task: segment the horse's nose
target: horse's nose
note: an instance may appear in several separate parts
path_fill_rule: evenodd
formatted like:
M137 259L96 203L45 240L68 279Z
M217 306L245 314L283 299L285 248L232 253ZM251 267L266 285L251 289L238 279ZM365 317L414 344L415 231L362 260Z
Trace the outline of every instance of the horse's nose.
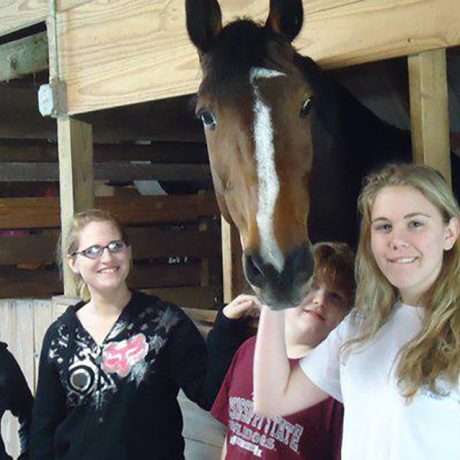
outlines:
M244 255L244 268L246 277L248 281L252 286L263 289L264 284L266 281L267 277L271 277L276 276L275 269L271 264L265 263L259 253L249 253Z
M309 243L304 243L286 255L283 268L280 273L271 263L264 260L258 251L252 251L245 253L243 261L245 274L248 281L253 287L257 288L258 294L262 301L274 309L282 309L292 307L298 305L302 300L306 293L307 283L313 272L314 266L313 256L311 251L311 247Z

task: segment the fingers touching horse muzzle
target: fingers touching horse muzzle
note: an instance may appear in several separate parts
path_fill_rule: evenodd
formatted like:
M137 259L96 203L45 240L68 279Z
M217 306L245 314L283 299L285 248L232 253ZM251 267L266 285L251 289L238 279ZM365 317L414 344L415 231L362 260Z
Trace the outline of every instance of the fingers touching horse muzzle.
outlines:
M287 255L283 269L279 272L272 264L264 261L259 252L255 251L245 252L243 259L244 271L247 279L261 299L264 303L274 310L278 310L295 307L300 303L306 294L308 282L313 273L314 267L314 261L310 244L306 243L298 247L293 251Z

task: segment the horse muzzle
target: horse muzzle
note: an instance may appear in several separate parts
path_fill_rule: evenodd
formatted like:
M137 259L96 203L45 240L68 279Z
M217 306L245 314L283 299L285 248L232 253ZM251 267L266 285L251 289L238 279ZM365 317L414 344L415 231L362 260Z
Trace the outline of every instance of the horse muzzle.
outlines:
M247 280L264 304L268 305L272 310L279 310L296 307L303 299L307 292L308 282L313 273L314 267L314 260L311 245L307 242L295 249L286 256L283 268L280 272L271 264L263 260L259 252L255 251L249 251L244 253L243 260L243 266L245 275Z

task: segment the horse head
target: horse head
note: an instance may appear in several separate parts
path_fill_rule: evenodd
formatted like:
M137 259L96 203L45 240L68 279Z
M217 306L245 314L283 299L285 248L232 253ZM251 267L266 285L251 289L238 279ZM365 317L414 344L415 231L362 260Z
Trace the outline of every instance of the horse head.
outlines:
M246 278L262 300L272 308L279 309L295 306L302 300L314 267L307 227L307 219L309 212L309 183L312 166L311 110L313 105L313 90L296 61L299 57L291 44L302 28L303 12L301 0L280 1L271 0L269 15L264 25L245 19L237 20L223 27L220 7L216 0L186 0L187 28L191 40L198 50L203 76L197 95L196 112L204 126L215 192L222 216L237 226L244 252L243 263Z

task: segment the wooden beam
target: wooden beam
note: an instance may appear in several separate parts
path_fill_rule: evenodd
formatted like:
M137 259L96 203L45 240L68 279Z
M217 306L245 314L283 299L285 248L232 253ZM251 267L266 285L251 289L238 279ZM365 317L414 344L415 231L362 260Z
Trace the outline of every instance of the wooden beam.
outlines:
M7 162L51 162L58 161L57 144L46 141L30 140L0 139L0 163Z
M134 260L141 259L166 258L173 256L182 257L193 257L200 258L211 257L218 258L221 252L219 233L215 230L208 230L204 232L196 230L170 231L147 227L126 228L133 248L133 256ZM14 234L10 236L4 235L0 236L0 265L25 264L45 264L54 262L56 246L59 234L58 230L52 230L36 235L31 234L21 235Z
M153 163L183 163L187 164L208 163L206 144L195 142L153 142L149 145L137 145L132 143L116 144L104 144L94 143L93 148L94 162L139 161L149 161ZM0 139L0 163L7 162L58 162L57 144L39 140L32 140Z
M94 180L107 181L124 182L134 180L184 181L201 181L211 183L211 177L210 170L208 165L168 164L154 164L123 162L112 162L108 163L94 163ZM0 182L55 182L59 180L59 168L57 163L15 163L3 163L0 172Z
M8 81L12 79L21 77L48 69L48 43L45 31L37 34L20 39L13 42L7 43L0 46L0 81Z
M211 193L201 195L192 195L160 196L154 197L144 196L140 196L135 199L131 198L103 197L96 199L97 206L105 208L111 211L123 222L127 224L158 222L168 223L177 222L195 222L199 217L216 216L219 212L215 198Z
M132 2L114 0L110 2L88 2L59 14L58 29L59 56L61 68L61 78L68 83L68 112L73 114L182 95L196 92L200 78L197 53L188 39L185 27L185 11L182 0L159 1L139 0ZM457 15L452 13L458 9L458 0L400 0L396 2L385 0L305 0L305 26L295 43L300 52L310 56L325 68L334 68L396 57L442 47L460 45L460 32ZM258 20L265 20L268 12L268 0L221 1L224 22L245 14Z
M208 286L204 287L200 286L185 287L162 288L150 289L144 289L141 291L157 296L166 301L174 303L184 309L189 316L195 321L202 321L213 322L217 311L210 312L206 309L211 309L215 307L222 295L221 290L221 286Z
M2 266L0 269L0 298L16 297L14 298L33 297L48 298L52 295L62 293L62 286L58 272L44 269L38 270L30 270L17 268L10 266ZM160 265L136 265L128 278L128 285L133 288L150 288L184 286L199 286L200 282L200 268L199 264L182 264L178 265L170 264L164 264Z
M167 287L200 285L200 265L197 263L189 263L187 264L138 265L137 264L128 277L128 285L133 288L146 288Z
M26 0L10 0L1 2L0 27L0 36L37 24L46 20L48 13L48 0L42 0L28 1ZM88 0L64 0L66 1L56 2L59 11L63 12L68 9L71 9L84 2L88 2Z
M244 276L242 265L242 250L238 231L234 225L235 224L230 224L221 217L222 250L223 280L224 302L228 303L238 295L249 288Z
M0 201L0 229L41 228L60 227L60 203L58 198L2 198Z
M82 115L78 118L93 126L93 137L94 143L115 143L144 140L149 141L200 143L205 143L202 125L194 116L189 106L190 97L185 97L162 100L140 105L123 107L116 110L103 111ZM34 82L23 79L0 85L0 139L40 139L57 140L56 124L55 120L49 117L42 117L38 110L37 101L37 94L38 88Z
M32 2L21 0L11 0L13 1L2 2L0 18L0 36L5 35L30 26L42 22L46 19L47 9L47 2L43 0Z
M411 110L411 125L413 152L413 157L415 162L432 166L442 173L448 182L451 183L450 147L449 136L448 92L447 87L446 55L445 49L429 51L409 56L408 61Z
M5 182L9 183L10 182L55 182L59 181L59 167L58 163L38 163L34 162L26 163L10 162L12 163L5 163L1 164L0 177L0 183Z
M23 298L27 297L44 298L49 298L54 294L62 292L61 283L57 272L43 269L39 270L33 270L21 269L10 266L2 266L0 269L0 298Z
M203 258L208 257L220 257L220 236L218 231L209 229L207 231L193 230L173 231L160 230L149 227L145 228L126 228L132 242L133 254L133 259L142 259L174 256Z
M58 238L58 232L56 232L39 235L15 236L6 236L4 235L0 237L0 265L27 264L42 264L53 263L55 259L55 251Z
M94 181L91 125L68 117L58 119L58 135L60 198L61 208L61 228L64 236L68 234L74 214L94 206ZM64 292L66 296L74 296L78 294L73 276L68 265L64 262L63 269ZM62 259L66 261L66 253L62 247Z
M32 187L29 182L6 182L1 184L0 189L0 198L11 198L32 197L36 197L57 196L55 194L58 190L58 183L40 182L35 182ZM0 170L2 169L2 165L0 163Z
M142 180L177 181L202 181L210 183L211 179L210 169L208 165L198 165L176 164L172 165L164 164L136 164L125 162L121 162L113 163L95 163L95 180L114 181Z
M100 208L106 209L116 215L124 224L177 223L196 222L199 217L216 216L220 213L217 204L213 195L209 193L203 196L191 195L150 196L126 197L100 197L95 199L95 205ZM0 229L41 228L55 228L60 226L60 203L58 198L50 197L42 198L6 198L0 199Z

